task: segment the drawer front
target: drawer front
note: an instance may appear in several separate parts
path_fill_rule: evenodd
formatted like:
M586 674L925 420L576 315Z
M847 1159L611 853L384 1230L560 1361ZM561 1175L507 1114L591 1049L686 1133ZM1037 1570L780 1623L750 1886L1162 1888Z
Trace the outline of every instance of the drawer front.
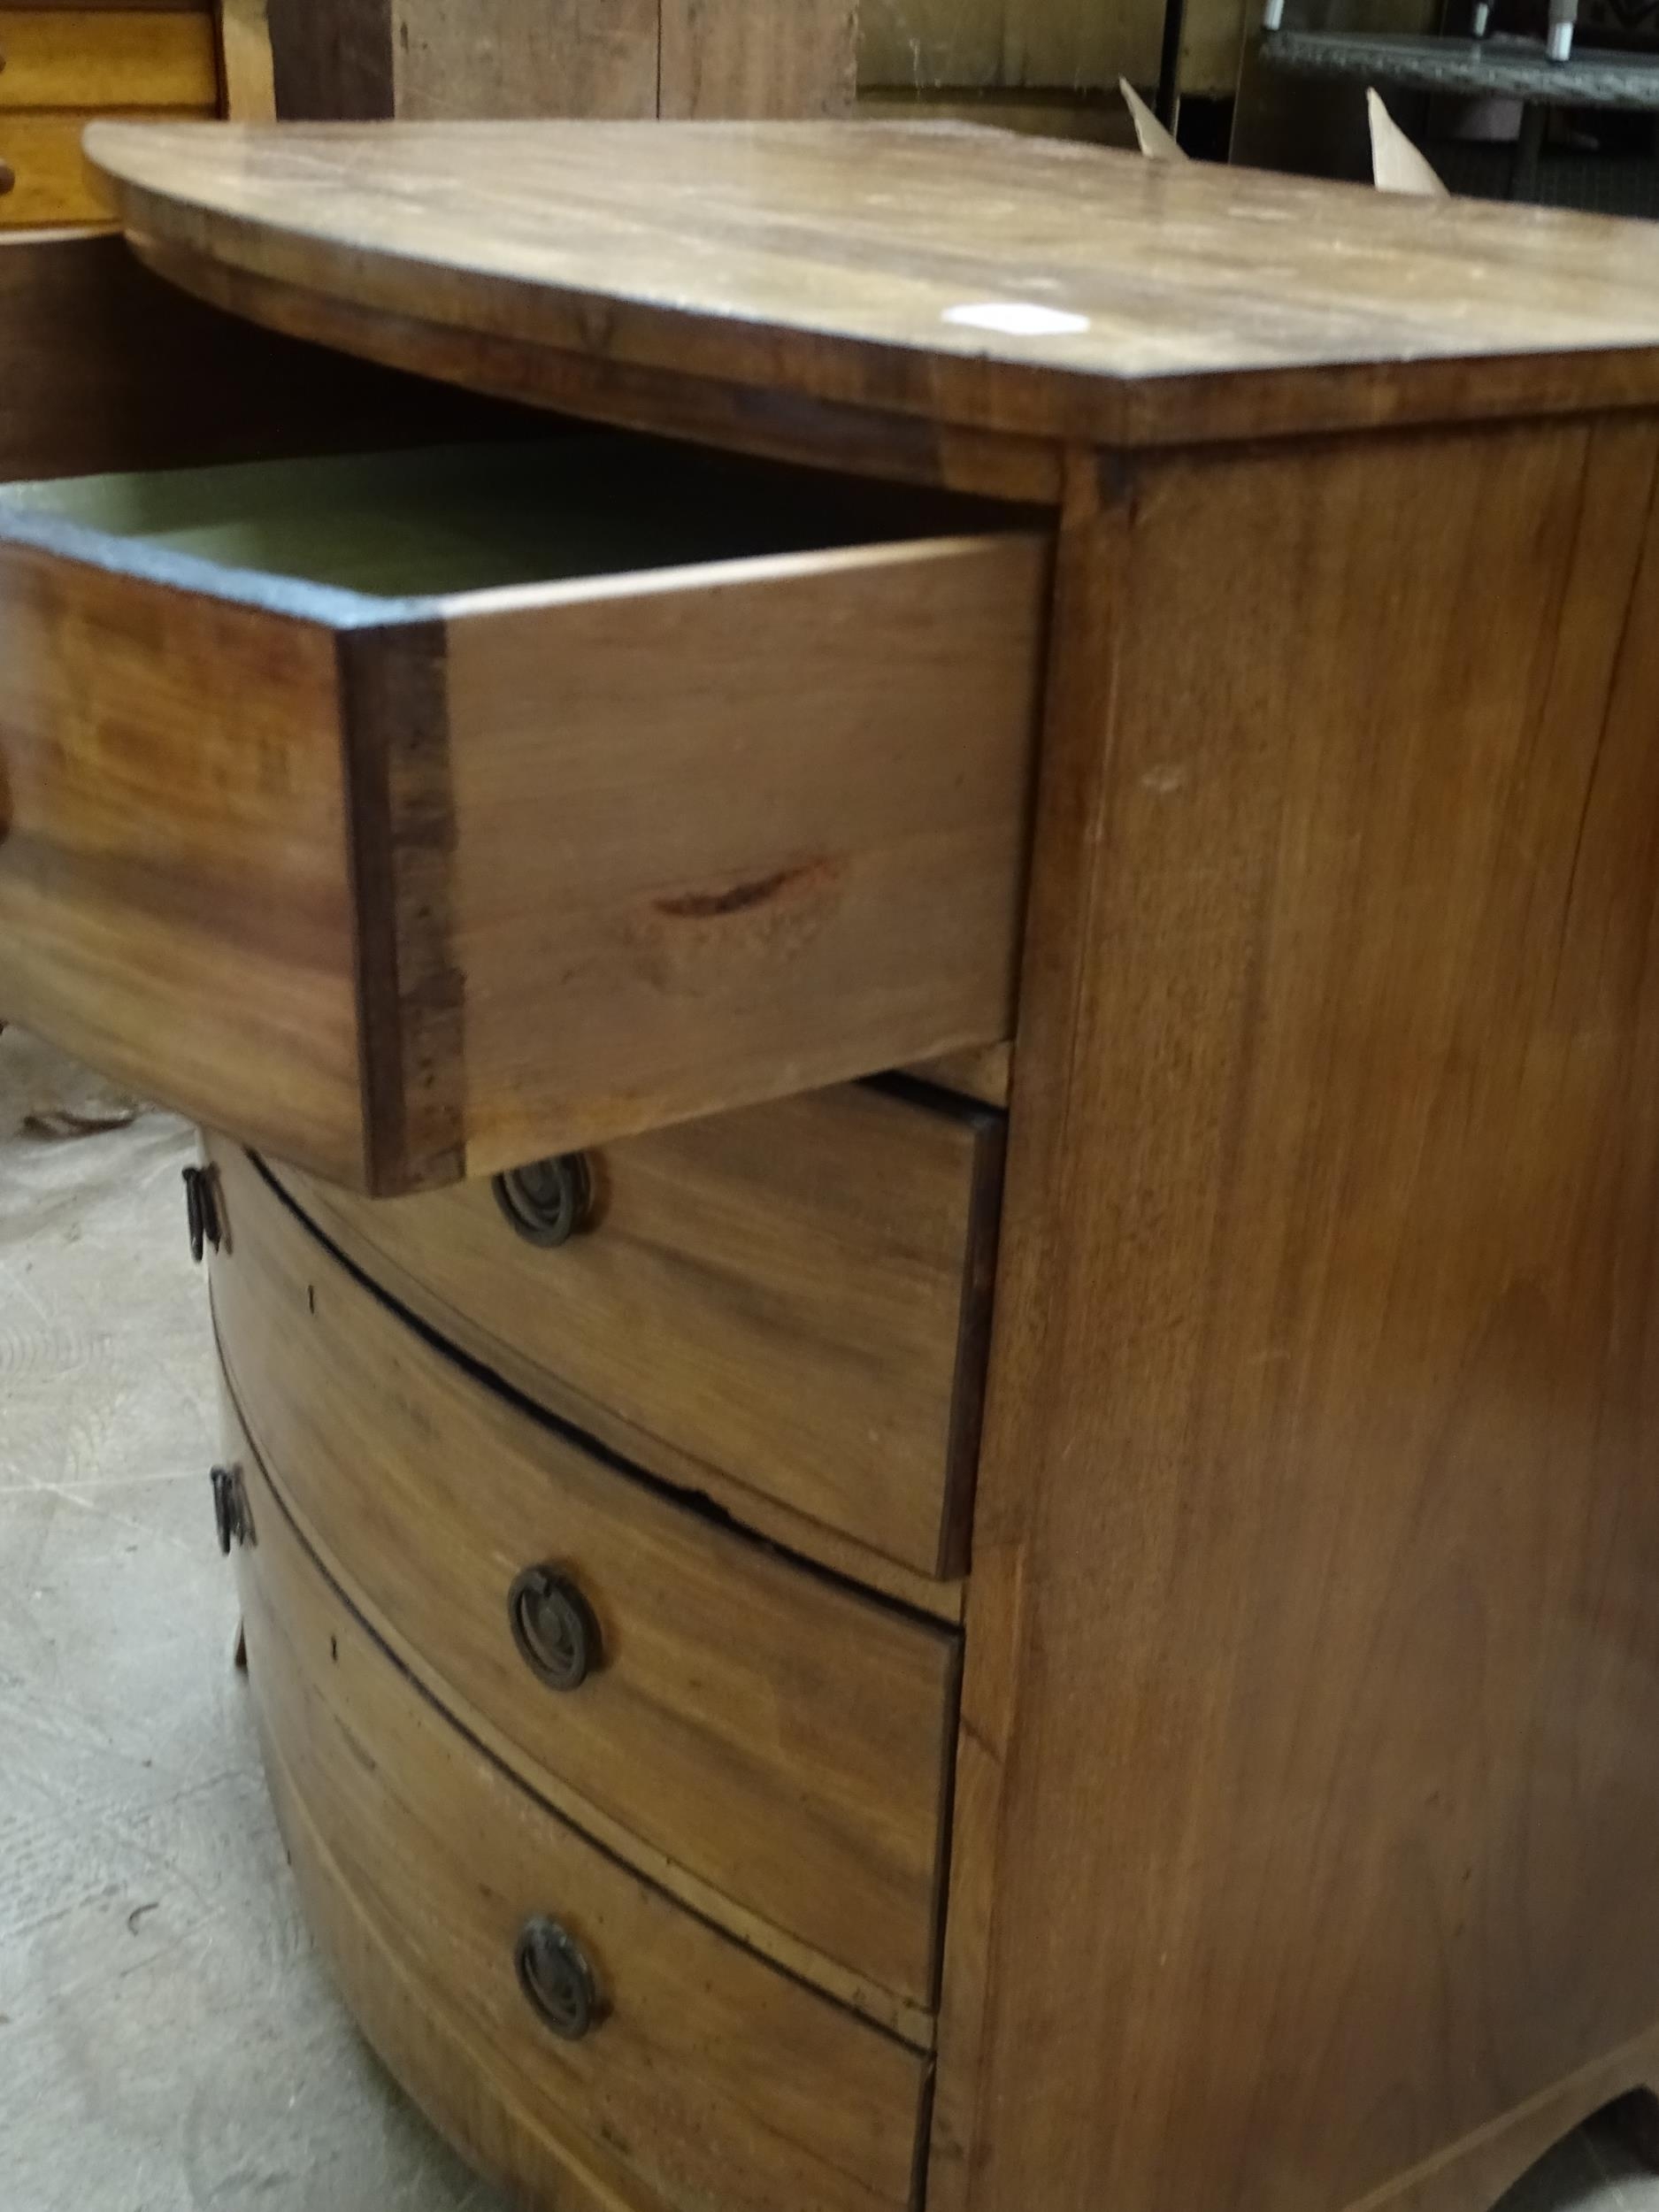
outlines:
M0 8L0 110L216 110L219 99L218 65L211 15L197 11Z
M906 538L893 498L612 437L473 453L386 456L5 489L0 503L0 1008L136 1090L345 1186L385 1194L439 1184L1010 1034L1047 560L1043 541L1020 535Z
M930 1576L960 1572L976 1448L1002 1148L999 1117L871 1087L850 1086L687 1124L559 1163L557 1177L372 1202L280 1169L277 1178L329 1238L445 1334L521 1388L677 1481L709 1488L741 1517L767 1500Z
M929 2062L688 1915L540 1803L455 1728L403 1673L311 1558L250 1451L232 1437L253 1529L236 1554L253 1694L278 1816L318 1934L371 2034L436 2120L503 2178L547 2201L611 2212L859 2212L910 2205Z
M672 1881L730 1923L778 1931L800 1970L887 2016L910 2022L933 1998L944 1802L956 1706L957 1639L790 1563L611 1465L474 1379L336 1262L243 1155L215 1147L216 1190L225 1235L211 1271L215 1320L231 1386L257 1448L308 1538L371 1621L439 1695L455 1703L535 1784Z
M0 112L0 228L28 228L108 221L110 211L83 162L80 137L91 115L81 114Z

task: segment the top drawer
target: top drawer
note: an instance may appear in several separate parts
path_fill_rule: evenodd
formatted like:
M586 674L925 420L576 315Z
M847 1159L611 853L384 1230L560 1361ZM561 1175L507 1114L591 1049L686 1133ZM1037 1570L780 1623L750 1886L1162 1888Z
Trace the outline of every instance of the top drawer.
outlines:
M1009 1033L1047 559L1041 538L917 534L941 519L904 496L614 436L88 480L0 491L0 1014L32 1026L133 1088L335 1182L380 1194L436 1184Z
M0 8L0 110L214 110L219 102L219 76L212 15L205 10L172 7L105 10L58 6Z

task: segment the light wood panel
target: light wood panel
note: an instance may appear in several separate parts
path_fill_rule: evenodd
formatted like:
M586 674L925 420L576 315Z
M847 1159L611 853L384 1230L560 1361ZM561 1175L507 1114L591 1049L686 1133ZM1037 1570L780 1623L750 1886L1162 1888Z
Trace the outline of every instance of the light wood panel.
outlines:
M926 2059L759 1961L641 1882L531 1798L446 1721L396 1665L308 1558L250 1455L231 1437L251 1501L257 1542L237 1554L252 1685L279 1818L324 1940L355 1993L372 1979L381 1993L370 2013L441 2122L552 2197L615 2212L775 2212L780 2204L836 2212L911 2205L914 2152L928 2069ZM587 1953L602 1996L603 2017L584 2040L560 2041L531 2012L514 1977L513 1947L527 1918L556 1916ZM388 1968L429 2026L388 2021L383 1976Z
M380 315L394 346L403 320L481 330L524 352L603 357L607 370L663 371L759 390L774 417L795 400L829 401L970 430L1140 445L1625 404L1659 397L1659 232L1612 220L1455 199L1430 210L1393 196L980 133L868 124L634 125L585 122L427 128L402 124L368 137L218 124L192 130L101 123L88 142L142 240Z
M12 800L0 863L0 915L28 922L0 946L0 1005L138 1089L338 1182L385 1193L445 1181L1006 1035L1010 1026L1047 551L1035 534L886 541L914 512L769 472L742 474L664 449L566 442L517 454L428 455L19 491L0 501L0 618L19 656L14 710L0 742ZM295 690L249 752L243 693L304 668ZM130 690L147 718L145 750L105 760ZM230 898L250 961L233 969L218 903ZM236 754L221 825L207 762ZM247 1002L234 1037L221 1019L226 990ZM102 701L102 722L66 702Z
M930 1107L867 1087L844 1087L689 1122L589 1156L595 1197L590 1225L557 1249L540 1248L513 1234L489 1186L474 1183L394 1202L367 1200L279 1170L279 1178L323 1233L449 1338L536 1397L676 1482L707 1491L751 1524L764 1499L789 1509L787 1522L760 1512L760 1525L811 1548L819 1525L933 1576L964 1565L1000 1187L1001 1125L992 1115Z
M661 0L658 112L664 118L802 117L839 113L852 106L856 71L857 0Z
M274 79L274 60L266 0L219 0L218 10L219 39L224 113L232 119L251 121L273 120L277 113Z
M1659 669L1658 428L1650 419L1120 467L1079 460L1061 556L1059 635L1011 1139L1008 1223L979 1509L931 2212L1226 2204L1244 2212L1466 2206L1538 2150L1540 2114L1559 2130L1651 2065L1659 1901L1652 1886L1659 1522L1649 1473L1659 1417L1658 756L1650 739Z
M450 621L447 680L457 836L452 890L452 956L466 980L467 1171L473 1174L1009 1034L1021 907L1046 550L1041 540L1010 538L858 550L692 576L664 590L570 595L557 612L528 603ZM558 744L548 744L546 680L558 667Z
M594 1458L569 1436L515 1410L421 1339L333 1259L245 1156L218 1144L211 1148L227 1244L212 1266L214 1314L229 1378L255 1442L296 1517L371 1618L441 1696L483 1717L519 1770L587 1821L593 1808L625 1856L634 1838L693 1880L700 1909L724 1911L723 1900L795 1939L789 1962L854 1995L883 1990L917 2009L932 2002L942 1809L955 1712L956 1639L800 1569ZM545 1687L523 1663L509 1630L508 1591L520 1571L543 1564L574 1580L595 1617L603 1663L567 1694Z
M201 12L102 11L0 7L0 114L10 109L197 109L211 114L219 101L218 64L211 17Z
M365 1155L343 764L326 738L337 725L334 638L324 626L187 591L166 592L165 622L142 616L123 575L17 543L0 545L0 664L4 669L5 714L0 732L0 1015L43 1033L137 1094L203 1105L255 1142L277 1142L295 1156L362 1175Z

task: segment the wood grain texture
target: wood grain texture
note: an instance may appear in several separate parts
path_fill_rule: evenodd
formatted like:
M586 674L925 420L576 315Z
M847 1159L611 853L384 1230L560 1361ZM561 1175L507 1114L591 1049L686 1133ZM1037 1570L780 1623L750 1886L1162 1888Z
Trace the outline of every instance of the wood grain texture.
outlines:
M218 1144L211 1150L229 1240L212 1265L214 1315L230 1382L257 1447L300 1524L375 1625L444 1701L483 1717L516 1767L587 1825L595 1809L626 1856L633 1837L692 1878L699 1909L721 1912L723 1899L795 1939L791 1963L826 1978L819 1954L843 1994L884 1990L916 2008L932 2003L941 1818L956 1707L956 1639L807 1572L589 1455L572 1438L512 1409L422 1339L334 1260L244 1156ZM576 1581L597 1620L604 1664L568 1694L543 1687L520 1660L509 1629L508 1590L521 1570L546 1563Z
M257 1541L237 1553L253 1690L278 1815L324 1942L392 2044L393 2062L464 2144L523 2162L544 2200L616 2212L772 2212L781 2203L829 2212L908 2205L928 2061L735 1946L632 1875L513 1783L412 1685L309 1558L255 1460L231 1437L250 1495ZM605 2015L585 2040L562 2043L541 2026L518 1988L511 1955L520 1927L534 1914L557 1916L590 1956ZM428 2026L388 2021L387 1970Z
M181 591L167 593L165 625L120 574L14 542L0 546L0 1009L134 1091L348 1174L365 1172L354 967L334 640L326 628L255 606Z
M1022 901L1047 552L1040 538L1008 538L856 549L686 571L610 590L567 589L449 618L447 677L456 833L452 896L454 958L466 978L467 1172L475 1174L1008 1035ZM549 743L548 671L558 669L557 743Z
M857 0L661 0L658 111L664 119L801 117L840 114L851 108L856 83Z
M559 0L558 5L526 5L524 0L392 0L378 4L388 14L394 113L405 119L597 116L624 119L651 118L657 113L659 71L659 0Z
M964 1526L978 1448L977 1405L1000 1186L1001 1125L993 1115L937 1110L871 1088L849 1087L689 1122L589 1156L595 1197L589 1226L557 1249L540 1248L513 1235L488 1185L473 1183L391 1203L369 1200L278 1170L279 1179L326 1236L474 1357L678 1485L707 1491L751 1523L757 1495L785 1505L798 1539L820 1524L929 1575L960 1570L949 1549Z
M212 19L203 12L89 12L0 7L0 115L9 110L198 109L211 114L219 104L219 81Z
M1659 764L1650 736L1659 666L1658 428L1644 419L1079 471L1061 552L1059 633L1014 1104L1004 1256L969 1609L964 1746L930 2212L1211 2206L1253 2212L1463 2206L1612 2090L1641 2079L1653 2042L1659 1909L1652 1872L1659 1525L1647 1474L1657 1418ZM1202 653L1183 611L1206 609Z
M461 436L490 437L520 423L516 412L275 336L199 303L141 268L118 235L63 233L11 239L0 257L0 378L7 400L0 413L0 481L148 469Z
M394 128L367 139L303 127L96 126L88 140L132 234L390 319L482 330L527 350L601 357L616 370L665 371L765 392L769 403L832 402L975 430L1135 446L1640 403L1659 396L1659 236L1619 222L1458 199L1436 207L1308 180L1142 161L1108 151L962 130L865 124L631 125L583 122ZM979 309L1008 301L1010 285L1036 326L986 328Z
M787 1471L766 1470L774 1490L757 1490L734 1479L726 1468L682 1448L640 1425L640 1400L631 1396L626 1407L611 1406L572 1386L566 1375L526 1355L509 1340L497 1289L503 1256L497 1251L487 1276L473 1276L467 1256L500 1220L489 1185L465 1184L400 1200L367 1200L265 1157L265 1170L334 1248L377 1283L386 1295L526 1400L580 1427L604 1450L619 1455L674 1487L707 1500L750 1531L849 1581L955 1627L962 1621L966 1583L907 1567L867 1542L787 1505L774 1491L792 1486ZM407 1216L440 1214L445 1217L448 1264L417 1276L406 1263L424 1256L403 1248L426 1240L411 1236ZM469 1304L464 1309L434 1286L450 1270L465 1266ZM663 1133L664 1144L733 1118L716 1115ZM523 1312L514 1311L513 1333L526 1333ZM965 1368L972 1339L964 1338L961 1349ZM983 1389L983 1359L976 1389Z
M405 456L15 490L0 502L0 547L16 552L5 623L42 676L18 687L0 747L17 800L0 882L45 884L30 854L73 847L73 811L96 804L100 738L67 703L110 682L104 636L120 631L119 709L135 685L150 745L121 793L142 815L117 833L223 897L225 855L266 871L272 900L247 925L269 964L245 979L261 1002L234 1057L206 1049L221 1015L196 994L196 1061L150 1015L183 981L150 970L143 939L119 940L120 879L88 864L56 926L81 928L100 902L103 967L77 966L41 935L0 960L0 1003L142 1091L335 1181L386 1194L449 1180L1007 1035L1020 913L1047 550L1037 534L879 542L896 524L805 480L709 472L697 457L558 441L535 452ZM211 776L185 812L168 778L241 742L241 700L269 657L311 656L310 693L267 726L269 753L242 766L265 801L219 825ZM322 956L284 965L284 933L311 925L280 902L291 859L297 886L350 920L349 958L329 938L327 977L345 976L353 1020L342 1030L330 1003L299 1055L332 1100L297 1098L287 1066L258 1056L295 1026ZM215 912L157 877L183 947L206 978L224 957ZM339 825L314 840L295 787L343 778ZM103 608L100 628L58 614L83 598ZM831 549L730 554L826 540Z

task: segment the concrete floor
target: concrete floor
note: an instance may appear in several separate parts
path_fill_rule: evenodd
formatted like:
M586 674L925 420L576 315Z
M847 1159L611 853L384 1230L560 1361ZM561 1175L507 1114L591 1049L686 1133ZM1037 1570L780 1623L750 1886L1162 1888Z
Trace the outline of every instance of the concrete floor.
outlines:
M183 1126L154 1112L101 1134L51 1134L65 1108L95 1123L113 1103L96 1084L13 1031L0 1035L0 2212L490 2212L501 2200L465 2170L393 2089L342 2014L298 1919L261 1779L243 1684L230 1665L235 1613L230 1578L213 1541L207 1472L216 1448L204 1285L188 1258L180 1171L193 1149ZM1507 2200L1506 2212L1659 2212L1659 2186L1609 2139L1592 2132L1568 2140Z

